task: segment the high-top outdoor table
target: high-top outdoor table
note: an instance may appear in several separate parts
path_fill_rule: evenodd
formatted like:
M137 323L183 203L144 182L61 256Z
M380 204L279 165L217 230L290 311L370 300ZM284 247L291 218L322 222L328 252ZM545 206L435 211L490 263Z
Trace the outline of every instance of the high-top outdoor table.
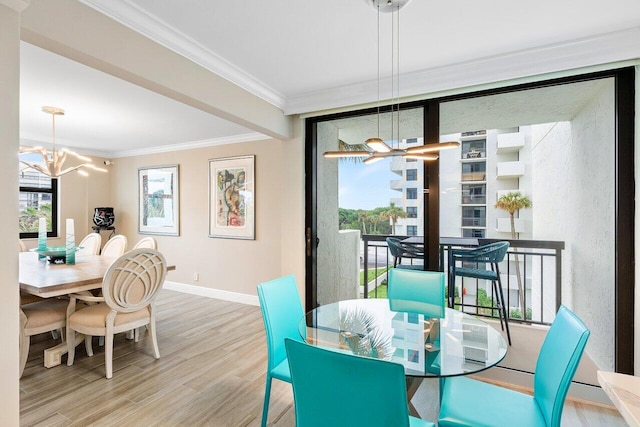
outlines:
M102 280L109 267L117 258L95 255L78 256L73 265L65 264L53 264L44 259L40 259L36 252L20 252L19 257L19 281L21 291L41 297L48 298L98 289L102 288ZM44 351L44 365L48 368L59 365L63 354L68 350L65 342ZM175 266L168 266L166 270L175 270Z
M442 378L476 373L497 365L506 355L508 346L501 333L486 323L468 314L452 309L410 301L379 299L356 299L323 305L307 313L301 321L299 327L300 334L309 344L338 350L361 356L383 359L404 365L407 381L409 404L411 413L432 421L437 418L439 407L439 381L430 385L432 394L431 405L419 414L411 401L423 378Z

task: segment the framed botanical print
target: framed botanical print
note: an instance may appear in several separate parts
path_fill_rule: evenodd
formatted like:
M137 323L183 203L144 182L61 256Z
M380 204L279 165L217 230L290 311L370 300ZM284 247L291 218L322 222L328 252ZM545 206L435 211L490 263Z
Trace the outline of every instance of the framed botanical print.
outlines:
M209 237L214 237L240 239L255 239L255 207L254 203L255 197L254 189L255 183L255 155L223 158L209 160Z
M138 230L140 234L179 235L179 165L174 165L163 166L145 167L138 170L139 211Z

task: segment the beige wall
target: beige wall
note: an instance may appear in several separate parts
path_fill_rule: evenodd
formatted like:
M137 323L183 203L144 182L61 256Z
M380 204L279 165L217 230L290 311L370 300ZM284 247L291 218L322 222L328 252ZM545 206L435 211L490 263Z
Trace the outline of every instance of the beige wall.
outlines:
M19 30L20 14L0 0L0 65L0 139L0 144L3 154L0 158L0 168L3 184L0 188L0 235L5 236L4 244L0 246L0 257L3 261L0 270L0 282L3 292L0 301L0 339L4 347L0 354L0 379L2 383L0 390L0 426L19 426L18 337L19 324L18 319L19 294L17 285L18 279L18 258L16 250L16 234L18 195L15 190L18 184L18 164L17 160L19 119L18 114L19 88Z
M176 265L176 271L168 273L168 281L241 294L255 296L258 283L289 273L300 273L304 268L296 263L282 263L283 254L299 259L299 255L283 250L283 241L291 242L300 250L301 229L303 222L302 175L301 144L294 141L283 142L269 138L268 140L234 144L116 159L111 174L111 191L118 233L127 236L130 247L143 236L138 233L138 209L137 172L139 167L179 164L180 212L180 236L154 236L168 263ZM256 155L255 174L255 203L256 211L255 240L208 238L209 159L246 155ZM194 273L199 274L199 281L194 281Z

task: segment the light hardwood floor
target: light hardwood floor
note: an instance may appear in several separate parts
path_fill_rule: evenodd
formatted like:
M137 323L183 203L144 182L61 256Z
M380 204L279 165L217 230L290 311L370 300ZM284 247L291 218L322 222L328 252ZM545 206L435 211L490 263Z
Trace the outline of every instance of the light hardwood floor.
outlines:
M50 369L43 368L42 350L55 344L49 333L33 337L29 359L20 383L21 426L260 426L266 362L266 346L260 308L163 290L158 299L158 339L161 357L158 361L153 358L150 340L145 336L137 343L126 340L122 334L116 337L113 362L114 374L111 380L104 379L104 350L94 342L94 357L87 357L82 344L77 348L75 365L67 368L65 356L61 366ZM567 402L562 426L625 426L624 421L615 410ZM294 426L293 399L290 385L274 379L269 416L270 425L281 427ZM368 402L363 401L358 404L365 408Z

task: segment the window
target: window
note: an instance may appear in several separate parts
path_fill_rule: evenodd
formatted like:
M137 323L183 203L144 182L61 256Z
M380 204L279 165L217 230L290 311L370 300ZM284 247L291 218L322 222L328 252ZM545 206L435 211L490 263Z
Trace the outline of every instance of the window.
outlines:
M417 234L417 226L408 225L407 228L407 235L410 236L416 236Z
M485 230L481 229L463 229L463 232L462 237L469 238L484 238L485 236Z
M408 163L411 162L417 162L417 159L412 159L408 158L404 160Z
M406 141L406 144L414 144L418 142L418 138L408 138L404 141Z
M406 180L409 181L417 181L417 169L407 169L406 172Z
M486 207L472 207L462 206L462 227L486 227Z
M486 157L486 143L485 139L477 139L479 140L462 141L462 148L461 153L463 159L480 158Z
M407 188L406 191L406 198L409 199L417 199L417 188Z
M417 207L408 207L406 208L407 218L417 218Z
M462 184L462 204L486 204L486 184Z
M58 233L57 224L57 179L52 179L46 175L31 169L26 169L20 172L19 179L19 224L20 238L36 238L38 234L38 221L41 216L47 219L47 237L57 237Z
M462 181L485 181L486 177L486 164L483 160L482 162L478 162L462 163Z

